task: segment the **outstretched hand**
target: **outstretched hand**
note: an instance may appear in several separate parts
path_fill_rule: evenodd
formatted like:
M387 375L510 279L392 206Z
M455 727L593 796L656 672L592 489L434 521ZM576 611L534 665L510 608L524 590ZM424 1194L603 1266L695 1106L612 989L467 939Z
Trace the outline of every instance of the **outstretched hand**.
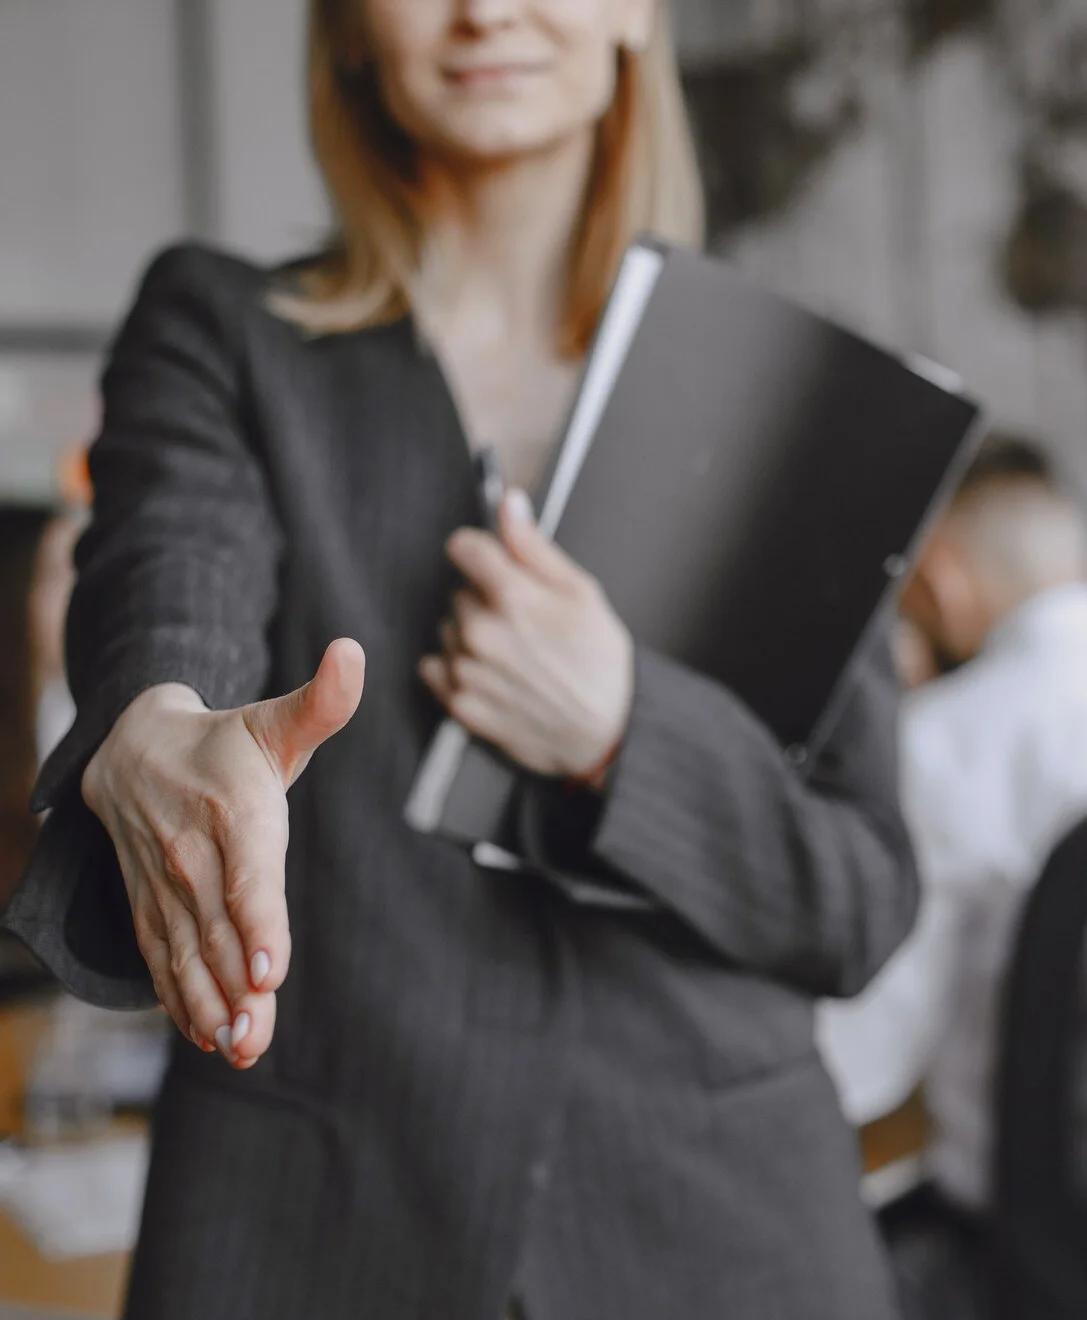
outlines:
M168 683L149 689L128 706L83 773L83 797L105 826L116 848L133 915L136 937L161 1001L180 1030L206 1051L216 1048L238 1068L251 1067L270 1045L275 1023L275 993L286 978L291 950L285 891L285 863L288 834L287 790L303 772L316 749L349 721L361 701L366 659L358 643L344 638L330 644L313 679L292 693L229 711L209 711L192 688Z

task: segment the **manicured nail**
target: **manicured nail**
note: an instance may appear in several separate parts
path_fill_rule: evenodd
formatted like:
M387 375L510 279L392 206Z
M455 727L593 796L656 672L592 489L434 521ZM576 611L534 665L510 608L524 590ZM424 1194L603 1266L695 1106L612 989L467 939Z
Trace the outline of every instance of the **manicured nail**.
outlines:
M513 489L507 494L508 507L511 514L520 521L531 521L534 516L533 504L526 492L520 489Z
M251 1022L250 1015L246 1012L241 1012L237 1017L234 1022L231 1034L231 1044L235 1049L241 1041L245 1039L250 1030Z
M202 1046L202 1040L195 1024L191 1024L189 1032L190 1037L193 1042L198 1048Z
M250 968L251 982L255 988L260 988L270 972L270 958L266 951L260 950L253 955Z
M229 1057L233 1053L232 1044L232 1030L229 1025L225 1025L218 1028L215 1033L215 1042L218 1048L223 1055Z

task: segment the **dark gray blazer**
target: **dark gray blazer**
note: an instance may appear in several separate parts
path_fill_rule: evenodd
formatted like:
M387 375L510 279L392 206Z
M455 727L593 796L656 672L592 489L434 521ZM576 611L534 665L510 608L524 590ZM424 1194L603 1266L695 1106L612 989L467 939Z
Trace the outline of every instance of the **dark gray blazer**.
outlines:
M419 350L411 321L338 337L307 338L265 310L266 273L189 245L166 252L151 268L105 372L105 426L92 454L96 517L80 543L67 653L79 718L41 772L32 806L51 807L37 851L5 919L78 996L122 1008L151 1003L111 843L80 799L79 773L122 709L143 688L169 679L193 686L211 708L229 708L304 683L334 636L358 637L369 659L364 705L292 789L287 885L295 949L271 1052L255 1070L238 1074L179 1040L159 1110L148 1194L128 1307L129 1320L497 1320L512 1291L535 1320L880 1320L894 1314L880 1253L858 1195L858 1156L812 1044L812 997L858 992L904 936L915 912L916 882L895 795L895 685L885 653L864 664L834 741L809 783L800 781L768 734L726 690L653 653L638 653L634 711L614 782L596 815L538 835L575 870L626 880L652 898L656 911L629 914L571 902L548 881L483 872L452 844L412 834L400 817L415 768L440 713L415 677L416 660L431 648L453 584L442 546L452 529L480 518L466 441L437 363Z

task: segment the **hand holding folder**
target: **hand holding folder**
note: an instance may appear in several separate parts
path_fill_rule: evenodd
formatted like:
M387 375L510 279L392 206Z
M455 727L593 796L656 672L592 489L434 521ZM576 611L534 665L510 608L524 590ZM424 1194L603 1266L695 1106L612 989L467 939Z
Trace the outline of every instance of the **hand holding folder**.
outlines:
M813 760L828 736L847 693L850 662L894 592L923 529L969 460L980 411L949 372L916 358L899 358L740 278L724 262L646 241L630 249L605 312L565 434L555 451L540 515L540 530L599 583L635 641L727 686L769 729L798 768ZM441 732L423 762L405 814L412 826L470 844L504 837L520 768L485 744Z
M512 761L537 774L587 782L610 758L625 728L632 696L633 645L629 633L594 580L539 531L524 492L512 492L503 497L494 457L480 456L480 485L493 534L464 528L450 539L449 554L467 584L454 597L452 616L441 629L443 654L423 658L421 674L443 705L472 733L501 749Z

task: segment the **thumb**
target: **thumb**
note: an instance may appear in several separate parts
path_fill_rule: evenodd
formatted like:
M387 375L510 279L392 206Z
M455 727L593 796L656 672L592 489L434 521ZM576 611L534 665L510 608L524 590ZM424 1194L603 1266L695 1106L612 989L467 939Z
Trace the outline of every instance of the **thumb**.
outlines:
M504 546L517 561L546 580L561 581L569 577L574 567L568 556L550 540L541 533L536 522L531 501L524 491L514 488L505 497L499 510L498 529L500 538Z
M285 789L290 787L304 770L314 751L348 722L358 708L363 692L365 673L365 654L357 641L342 637L330 644L313 679L295 691L245 707L242 715L250 732L262 748L279 774Z

